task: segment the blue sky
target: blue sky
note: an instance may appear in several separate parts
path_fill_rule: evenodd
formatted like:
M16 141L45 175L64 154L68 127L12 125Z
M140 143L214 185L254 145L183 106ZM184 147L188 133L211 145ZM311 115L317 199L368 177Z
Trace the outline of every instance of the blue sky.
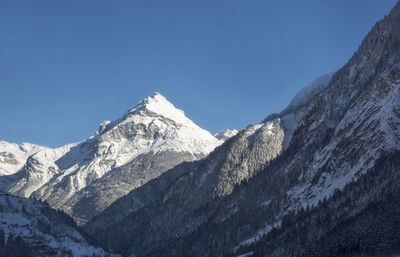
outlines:
M93 134L102 121L116 119L142 99L156 91L161 93L200 126L214 133L225 128L243 128L250 124L258 123L271 113L281 111L296 93L309 82L320 75L339 69L352 55L370 28L394 6L396 0L338 0L332 1L310 0L305 1L259 0L190 0L174 1L155 0L132 1L128 0L36 1L1 0L0 5L0 140L19 143L30 142L54 147L84 139Z

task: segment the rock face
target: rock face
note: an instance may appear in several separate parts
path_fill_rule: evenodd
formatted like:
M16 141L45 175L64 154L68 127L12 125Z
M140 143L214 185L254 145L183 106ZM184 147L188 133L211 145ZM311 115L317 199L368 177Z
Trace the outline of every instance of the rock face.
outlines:
M390 204L399 204L393 197L398 195L400 142L400 5L399 2L389 15L375 25L363 41L357 52L343 68L319 81L315 90L305 90L311 94L303 94L280 114L272 115L256 126L250 126L225 142L205 159L188 165L180 165L114 203L85 227L90 234L96 235L99 244L123 253L138 256L215 256L244 254L262 256L336 256L340 255L363 256L376 246L378 256L385 253L389 256L397 252L398 236L396 230L380 231L378 223L368 223L373 232L346 238L340 231L350 231L361 228L376 215L384 215L384 211L374 210L373 206L381 206L382 210L390 210ZM389 227L398 223L398 205L390 212L395 216L385 219ZM358 238L356 242L348 242L352 238ZM378 236L389 232L385 237Z
M77 228L73 221L70 217L63 213L55 211L45 204L36 201L32 199L25 199L3 194L0 194L0 256L90 256L94 255L99 256L117 256L108 253L101 249L90 245L87 241L81 229Z
M107 121L102 124L96 134L83 142L69 145L56 149L32 150L32 155L26 154L26 160L22 158L18 160L19 165L24 164L16 173L0 177L0 184L3 190L12 194L24 197L31 197L45 201L54 208L61 209L75 218L78 222L83 223L109 206L112 202L136 188L159 176L164 172L182 162L198 160L204 157L217 146L222 143L208 132L199 127L186 117L182 111L177 109L161 95L157 93L140 102L136 107L130 110L121 118L111 122Z

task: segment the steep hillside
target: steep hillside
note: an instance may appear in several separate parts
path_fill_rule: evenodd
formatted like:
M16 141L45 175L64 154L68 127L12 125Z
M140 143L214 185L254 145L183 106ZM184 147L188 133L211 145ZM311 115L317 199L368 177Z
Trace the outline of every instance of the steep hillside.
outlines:
M70 217L63 213L52 210L49 206L31 199L25 199L3 194L0 194L0 256L99 256L117 256L108 253L101 249L91 246L87 241L83 232L78 228Z
M212 218L221 202L227 195L231 194L234 187L265 168L271 161L279 155L282 149L283 135L283 127L279 120L249 127L219 147L205 159L191 164L180 165L117 201L85 227L100 242L106 242L107 247L114 249L124 249L124 253L131 252L140 255L149 249L153 249L160 242L164 242L197 230L203 224Z
M164 185L160 191L143 201L144 191L151 188L142 187L116 202L86 226L88 232L97 236L99 244L116 250L124 254L133 254L140 256L216 256L232 253L255 253L255 249L242 250L248 245L258 241L272 231L283 230L277 240L283 240L288 246L273 240L266 256L302 256L301 243L291 249L290 234L285 230L290 218L307 210L308 226L316 226L308 236L315 245L328 233L341 233L327 230L334 228L352 229L351 224L363 225L351 220L356 214L367 219L374 213L367 210L374 204L388 206L384 187L389 180L398 181L397 169L385 166L381 162L396 155L400 148L400 5L398 3L390 14L375 25L363 41L357 52L342 69L325 79L309 94L304 94L280 114L270 116L261 124L249 127L228 140L205 159L190 166L169 170L152 183ZM354 197L350 193L343 194L341 199L353 199L352 205L343 205L343 209L326 209L325 217L334 216L327 227L311 218L309 209L320 208L323 201L330 206L341 207L337 192L346 191L346 184L359 189ZM108 216L123 208L124 212L114 221ZM393 244L388 246L388 251L395 251ZM257 251L261 252L266 249L262 244ZM397 222L395 214L390 222ZM336 234L329 234L333 241ZM372 179L371 174L379 174ZM389 236L396 237L394 232Z

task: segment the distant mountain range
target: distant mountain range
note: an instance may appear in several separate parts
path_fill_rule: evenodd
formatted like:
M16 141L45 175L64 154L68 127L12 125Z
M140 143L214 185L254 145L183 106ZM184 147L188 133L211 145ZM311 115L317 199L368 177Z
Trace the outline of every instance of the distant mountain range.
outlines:
M74 241L84 246L87 252L103 255L109 254L101 249L127 256L362 256L398 256L400 252L400 118L400 2L391 13L373 27L349 62L336 72L318 78L302 90L281 113L270 115L259 124L249 126L241 131L225 130L213 136L196 125L158 93L145 99L119 119L103 123L96 134L85 141L54 149L28 144L18 145L0 142L0 190L12 195L37 199L46 202L50 207L64 211L80 225L79 229L72 222L67 229L83 235ZM8 217L0 228L7 232L22 212L15 202L21 201L28 206L44 204L31 200L2 195L12 201L4 215ZM35 233L40 228L24 214L25 223L16 224L16 231L23 231L22 226L29 223L25 229L27 234ZM62 239L49 232L56 243L45 241L44 245L61 245ZM21 235L23 241L32 244L25 232L13 232ZM58 251L68 251L69 247L60 247ZM48 214L53 217L55 212L51 210Z

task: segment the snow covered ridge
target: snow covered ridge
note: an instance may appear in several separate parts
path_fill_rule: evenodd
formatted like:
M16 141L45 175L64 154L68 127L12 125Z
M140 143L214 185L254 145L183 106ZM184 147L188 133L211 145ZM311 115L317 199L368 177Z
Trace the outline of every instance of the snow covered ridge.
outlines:
M62 213L52 210L44 204L31 199L24 199L4 194L0 194L0 239L5 241L6 247L11 248L16 246L21 247L16 238L19 237L26 245L24 250L27 256L47 256L56 254L58 256L66 255L79 256L90 256L94 255L101 256L116 256L118 255L109 254L102 249L90 245L82 234L76 229L68 216ZM1 253L5 249L0 249Z
M46 201L54 208L60 208L76 218L88 219L104 209L117 199L135 188L160 175L165 171L184 161L193 161L203 158L223 142L187 118L182 110L178 109L158 92L141 101L137 106L128 111L119 119L104 122L93 136L81 142L68 145L55 149L26 144L19 145L2 142L0 146L0 190L5 192L24 197L32 197ZM81 210L73 209L76 204L92 206L91 212L79 217ZM95 182L102 187L88 187ZM153 164L141 167L151 159Z
M291 141L293 132L295 131L299 124L301 124L305 114L307 113L307 105L320 94L321 94L324 89L327 88L332 79L335 72L323 75L315 79L297 93L286 108L278 114L272 114L267 117L264 122L272 120L279 117L282 121L284 125L285 131L285 138L283 146L284 149L287 149Z
M314 80L306 86L298 93L295 96L291 101L286 109L288 111L292 111L305 104L312 99L315 95L319 94L322 90L328 86L334 73L330 73L319 77Z
M213 135L218 139L224 141L225 141L232 137L236 135L239 131L235 129L227 129L223 130Z
M28 157L42 150L49 149L45 147L27 143L23 143L19 145L2 141L0 141L0 175L7 175L12 174L18 171L24 164Z
M134 254L138 256L147 256L143 253L150 249L157 239L153 237L139 236L154 234L165 230L163 240L167 241L175 237L177 233L182 234L194 231L211 218L215 210L210 210L208 204L215 200L219 201L232 193L235 187L256 174L282 153L283 133L283 128L280 118L269 122L254 125L250 125L218 148L205 158L184 167L180 165L141 187L132 191L126 196L113 203L110 207L93 219L84 227L88 233L95 236L104 247L114 249L115 245L109 238L111 234L115 241L123 240L128 243L135 251L125 254ZM218 222L223 221L234 215L237 209L234 204L228 208L220 207L227 212L218 217ZM151 223L141 224L146 217L151 219ZM129 229L124 229L127 224L132 224ZM178 254L174 256L186 256Z
M390 245L374 239L389 232L375 233L368 224L376 217L375 213L360 228L351 229L325 244L323 239L350 219L359 218L359 212L380 196L384 199L389 196L389 210L394 195L398 195L398 176L400 141L400 58L399 47L400 2L395 11L372 29L356 53L347 64L330 78L317 83L301 92L287 109L280 114L270 116L261 124L250 126L215 150L206 158L182 170L175 168L116 202L88 225L88 231L101 240L102 244L115 249L128 249L126 253L138 256L185 256L188 252L194 256L240 255L271 256L315 256L314 248L307 249L311 244L327 246L318 256L339 256L331 253L331 249L353 251L363 245L372 243L384 248ZM326 206L313 214L303 210L315 206L319 203ZM363 234L370 239L366 241L352 240L351 234ZM347 184L353 188L340 197L335 197ZM339 248L343 238L358 243L352 247L346 244ZM116 238L124 240L127 245L115 244ZM387 194L389 188L396 188L396 194ZM259 240L264 240L256 246L247 245ZM396 228L388 238L396 238ZM388 213L380 218L386 219L392 215ZM276 231L275 227L281 227L283 232ZM271 237L261 238L271 232ZM348 233L351 237L342 237ZM271 158L266 158L269 151Z

